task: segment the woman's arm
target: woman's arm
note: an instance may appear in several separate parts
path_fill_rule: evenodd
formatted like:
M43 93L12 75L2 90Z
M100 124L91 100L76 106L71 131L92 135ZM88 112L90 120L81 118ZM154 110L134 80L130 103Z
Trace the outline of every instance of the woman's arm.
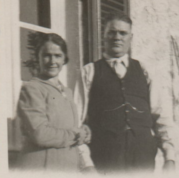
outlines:
M42 147L51 147L58 148L71 146L75 144L76 142L76 138L77 134L79 131L79 129L64 129L56 128L50 125L48 119L46 115L46 104L45 98L43 94L40 90L40 88L35 85L31 84L26 84L26 85L22 87L18 106L18 113L24 126L26 134L33 142Z

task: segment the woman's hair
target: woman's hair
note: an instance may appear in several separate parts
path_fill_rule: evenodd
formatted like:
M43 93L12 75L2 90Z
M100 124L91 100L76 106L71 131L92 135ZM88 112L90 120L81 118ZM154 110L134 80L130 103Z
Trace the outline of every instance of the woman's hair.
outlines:
M39 61L39 53L41 48L45 43L50 41L61 47L61 49L65 55L65 62L64 64L68 63L69 59L68 60L67 47L66 42L64 41L62 37L54 33L44 33L38 32L32 33L31 31L28 36L28 48L31 52L31 56L30 60L24 62L25 64L25 66L34 68L38 65Z

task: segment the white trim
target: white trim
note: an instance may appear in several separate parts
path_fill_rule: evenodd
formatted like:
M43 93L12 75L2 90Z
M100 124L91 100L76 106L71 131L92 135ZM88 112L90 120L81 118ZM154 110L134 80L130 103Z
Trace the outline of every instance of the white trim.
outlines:
M66 28L65 20L66 18L65 13L66 15L65 9L66 11L65 6L66 3L65 0L52 0L50 1L50 5L51 11L50 9L51 15L51 28L53 31L61 36L66 39L66 33L65 26Z
M11 1L9 0L4 0L4 4L1 4L2 21L1 22L1 34L2 38L1 42L2 46L1 51L1 58L0 60L2 64L0 66L0 70L2 73L1 75L2 79L0 79L2 85L6 87L6 94L2 94L5 95L7 94L5 102L3 106L4 107L0 109L4 111L6 106L7 108L7 118L11 118L13 115L13 101L12 79L12 56L11 52L12 48L11 29L11 20L12 22L11 15L11 9L9 8L11 5ZM3 81L5 80L6 82L4 83Z
M21 60L20 59L20 34L19 19L19 0L11 0L11 4L12 20L12 26L11 30L12 38L12 71L13 77L12 75L13 93L13 105L14 117L16 113L17 102L19 97L20 88L22 83L21 79L20 70L21 72L20 64Z
M8 171L8 156L7 149L8 151L7 140L7 118L11 116L11 106L9 106L9 102L11 105L11 96L8 96L12 94L11 87L9 87L9 83L12 81L9 81L9 76L11 76L11 74L6 75L8 74L6 73L10 71L10 67L8 65L8 63L10 59L10 55L9 48L5 45L10 44L11 40L9 34L9 29L10 15L7 14L10 13L9 7L10 3L10 2L6 0L0 0L0 17L1 21L0 26L0 51L1 49L0 56L0 106L1 110L0 125L1 126L0 133L0 139L1 147L0 158L1 156L0 163L0 168L5 174L3 174L6 178L6 174Z
M31 24L24 22L19 21L19 25L20 27L35 31L40 31L41 32L48 33L53 32L52 29L47 28L39 26L32 24Z

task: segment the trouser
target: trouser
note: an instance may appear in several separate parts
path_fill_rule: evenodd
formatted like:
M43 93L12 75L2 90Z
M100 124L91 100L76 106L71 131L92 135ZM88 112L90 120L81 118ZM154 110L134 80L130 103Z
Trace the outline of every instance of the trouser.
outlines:
M93 136L92 142L90 146L91 150L92 158L97 169L101 172L114 172L118 171L122 172L128 171L126 172L133 171L140 171L138 170L147 171L151 171L154 169L155 163L155 158L157 150L156 142L154 137L151 134L150 129L146 128L139 128L135 130L127 130L122 132L118 135L108 132L109 133L105 132L103 133L104 135L100 139L97 135L95 139L95 133Z

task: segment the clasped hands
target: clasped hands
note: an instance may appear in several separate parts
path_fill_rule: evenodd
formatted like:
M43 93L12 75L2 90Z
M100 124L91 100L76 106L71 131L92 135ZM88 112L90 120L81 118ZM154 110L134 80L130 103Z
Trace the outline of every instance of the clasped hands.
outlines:
M76 139L75 137L76 143L77 145L88 144L90 143L91 139L91 132L90 128L86 125L82 125L80 128L74 129L74 130L76 134Z

